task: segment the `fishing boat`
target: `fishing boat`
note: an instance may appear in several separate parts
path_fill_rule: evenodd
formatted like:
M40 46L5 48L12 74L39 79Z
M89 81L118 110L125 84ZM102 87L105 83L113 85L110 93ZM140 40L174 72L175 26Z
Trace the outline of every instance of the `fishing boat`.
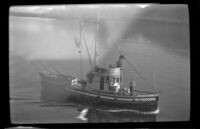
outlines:
M143 111L149 112L150 111L154 111L158 109L158 102L160 93L158 92L143 91L137 90L131 90L128 88L129 86L123 86L123 80L122 76L123 70L122 63L125 57L122 55L120 55L118 62L121 62L118 65L107 68L102 68L96 67L96 70L88 73L88 81L83 82L79 82L76 77L73 79L70 84L66 84L65 90L71 93L70 98L71 99L78 101L81 103L89 105L93 107L98 107L114 109L129 109ZM99 89L87 89L87 87L95 87L99 85ZM131 88L131 83L133 82L130 82L130 86Z
M42 86L52 88L52 91L55 91L55 86L59 91L59 95L63 93L63 98L67 97L68 99L72 100L94 107L103 107L111 109L129 109L142 111L149 112L158 110L158 103L160 92L156 91L152 91L136 90L135 87L135 82L132 80L130 80L130 85L124 85L123 80L124 82L123 71L123 66L124 60L130 64L127 58L122 54L120 54L118 59L115 64L110 65L107 67L101 67L96 65L96 44L98 40L98 34L99 14L98 16L97 25L97 29L95 45L94 62L93 66L91 60L90 55L85 38L84 27L82 23L80 25L80 42L75 40L77 47L80 46L81 40L81 34L83 34L84 42L87 49L87 53L89 58L91 69L87 74L85 80L83 79L82 74L82 53L80 49L79 53L81 54L81 80L76 77L62 74L47 74L40 72L39 74L41 78L42 82ZM136 71L140 76L144 79L138 71Z

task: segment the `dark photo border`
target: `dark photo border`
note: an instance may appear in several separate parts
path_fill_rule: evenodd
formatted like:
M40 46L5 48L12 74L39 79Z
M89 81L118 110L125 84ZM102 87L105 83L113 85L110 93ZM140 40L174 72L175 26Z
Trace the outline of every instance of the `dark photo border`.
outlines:
M3 36L4 40L3 40L1 46L2 50L1 57L4 57L1 61L1 72L3 68L3 73L1 73L3 83L0 85L4 88L0 90L3 94L3 103L0 105L4 108L1 110L3 115L1 116L3 125L4 128L8 128L20 126L28 127L45 128L167 128L165 127L174 128L193 128L198 124L194 121L199 117L195 116L198 111L197 106L199 101L198 98L198 88L199 84L195 81L197 81L198 73L196 76L195 72L197 72L198 54L199 56L198 49L200 48L198 43L197 34L200 21L199 20L199 15L200 9L199 11L200 2L197 0L175 0L171 1L161 0L160 1L156 0L136 0L132 1L128 0L104 1L100 0L90 1L66 0L59 1L55 0L37 1L30 1L22 0L18 1L10 0L5 4L4 2L1 6L3 11L3 18L0 20L4 22L2 24L1 22L2 34L7 34L7 36ZM190 94L191 98L190 104L191 102L190 121L170 122L152 122L120 123L99 123L95 124L91 123L81 124L58 124L54 123L40 124L15 124L11 123L10 113L9 92L9 34L8 30L9 18L9 7L16 5L40 5L63 4L97 4L99 3L109 3L113 4L118 3L149 3L172 4L184 4L188 5L189 11L189 16L190 26L189 24L190 32L190 57L191 67L190 65L191 71L191 90Z

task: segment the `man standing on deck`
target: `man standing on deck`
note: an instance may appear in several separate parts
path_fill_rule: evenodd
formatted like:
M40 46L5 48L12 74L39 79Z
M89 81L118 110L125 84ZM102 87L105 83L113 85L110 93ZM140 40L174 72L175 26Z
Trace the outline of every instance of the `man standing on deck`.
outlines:
M133 94L134 89L135 87L135 83L132 79L130 83L130 96L134 95Z

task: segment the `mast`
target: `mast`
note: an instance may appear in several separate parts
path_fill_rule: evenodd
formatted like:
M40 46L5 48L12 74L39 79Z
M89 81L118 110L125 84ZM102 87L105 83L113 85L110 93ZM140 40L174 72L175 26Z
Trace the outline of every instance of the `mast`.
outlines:
M122 89L123 87L123 65L121 60L121 78L122 76L121 84Z
M81 61L81 80L83 80L82 69L82 51L80 49Z
M121 69L120 68L121 74L121 82L120 80L121 84L121 87L123 87L123 59L125 59L124 55L120 55L119 57L119 61Z
M81 80L83 80L82 71L82 49L80 45L80 50L79 52L81 56ZM82 30L81 27L81 23L80 26L80 43L81 45L81 34Z
M96 60L96 45L98 41L98 36L99 22L99 11L98 14L97 23L96 36L95 44L94 53L94 70L95 72Z
M93 69L90 55L89 50L87 46L85 35L84 28L82 24L81 25L82 29L81 30L83 31L83 35L84 39L85 43L84 41L86 47L89 59L90 65L91 65L91 69Z

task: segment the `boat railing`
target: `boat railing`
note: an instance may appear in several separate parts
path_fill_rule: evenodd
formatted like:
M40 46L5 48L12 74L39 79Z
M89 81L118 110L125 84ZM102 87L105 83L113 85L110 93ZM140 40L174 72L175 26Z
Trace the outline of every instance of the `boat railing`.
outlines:
M94 93L100 95L104 95L112 97L126 97L124 98L130 97L134 97L129 95L130 94L125 94L115 93L111 94L113 93L108 91L94 90L90 90Z
M158 93L160 92L151 91L139 90L133 90L136 92L146 94Z

